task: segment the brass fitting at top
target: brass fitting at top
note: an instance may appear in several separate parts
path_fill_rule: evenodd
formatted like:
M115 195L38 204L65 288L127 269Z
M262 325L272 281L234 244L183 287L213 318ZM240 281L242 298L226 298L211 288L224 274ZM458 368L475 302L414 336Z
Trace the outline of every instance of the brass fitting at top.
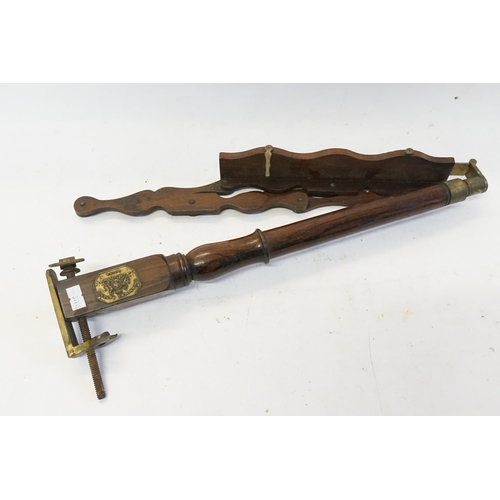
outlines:
M483 193L488 189L488 182L477 166L477 162L475 159L471 159L468 164L462 163L457 163L451 172L451 175L465 175L466 179L455 179L445 182L450 192L450 204L456 203L465 200L468 196Z

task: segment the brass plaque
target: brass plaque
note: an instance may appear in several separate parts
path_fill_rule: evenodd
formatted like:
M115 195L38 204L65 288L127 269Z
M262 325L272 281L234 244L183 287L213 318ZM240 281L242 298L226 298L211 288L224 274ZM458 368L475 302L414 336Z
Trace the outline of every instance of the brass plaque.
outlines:
M134 295L138 292L141 287L141 283L135 270L126 266L121 266L110 270L100 273L94 281L94 289L98 300L107 303L112 303Z

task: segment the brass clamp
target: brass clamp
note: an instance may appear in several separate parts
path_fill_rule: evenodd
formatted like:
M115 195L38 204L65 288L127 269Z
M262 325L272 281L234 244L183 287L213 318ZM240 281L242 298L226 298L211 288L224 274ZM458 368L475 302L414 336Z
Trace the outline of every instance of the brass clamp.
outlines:
M59 281L56 274L53 269L47 269L46 276L50 294L63 341L68 357L71 358L87 355L88 360L96 392L98 399L102 399L106 396L95 352L95 350L111 343L117 338L117 334L111 336L109 332L105 332L92 338L90 332L86 316L82 314L76 318L81 332L82 340L80 344L78 340L72 322L66 319L64 314L57 290ZM85 259L76 259L72 257L61 259L56 263L48 265L51 267L61 267L61 275L67 278L72 278L80 271L75 265ZM78 284L70 288L66 289L71 305L75 310L80 309L85 312L86 304Z

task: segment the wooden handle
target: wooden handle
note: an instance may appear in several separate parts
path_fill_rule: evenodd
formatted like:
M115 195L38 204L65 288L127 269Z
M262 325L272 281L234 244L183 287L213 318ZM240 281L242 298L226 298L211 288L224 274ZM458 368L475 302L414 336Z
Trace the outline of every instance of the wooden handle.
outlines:
M174 257L183 261L176 265L177 275L171 277L173 287L184 286L192 280L202 281L212 279L247 265L259 262L267 263L272 258L384 224L436 209L448 205L450 198L450 192L446 185L442 184L396 197L386 198L336 211L266 231L256 230L253 234L233 240L203 245L192 250L185 257L178 254ZM173 257L166 257L168 262Z

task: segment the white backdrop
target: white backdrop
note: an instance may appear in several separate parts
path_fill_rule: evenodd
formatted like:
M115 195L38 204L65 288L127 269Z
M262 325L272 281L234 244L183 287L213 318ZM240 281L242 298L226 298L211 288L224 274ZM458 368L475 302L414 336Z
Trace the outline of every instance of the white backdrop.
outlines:
M500 85L0 85L0 163L2 167L3 232L2 345L0 352L0 414L9 415L500 415L500 341L498 224L500 204L497 198ZM162 186L191 187L218 180L218 153L241 151L268 144L300 153L339 147L370 155L409 147L436 156L452 156L462 163L474 157L491 185L489 191L452 207L310 249L207 282L193 285L169 296L89 320L94 335L107 330L121 337L98 354L108 398L96 400L86 358L67 359L44 277L48 264L70 255L86 258L80 267L84 273L151 254L185 252L201 244L246 235L328 211L297 215L278 208L255 216L227 210L218 216L172 217L160 211L140 219L110 212L82 220L73 213L73 201L83 194L108 199Z

